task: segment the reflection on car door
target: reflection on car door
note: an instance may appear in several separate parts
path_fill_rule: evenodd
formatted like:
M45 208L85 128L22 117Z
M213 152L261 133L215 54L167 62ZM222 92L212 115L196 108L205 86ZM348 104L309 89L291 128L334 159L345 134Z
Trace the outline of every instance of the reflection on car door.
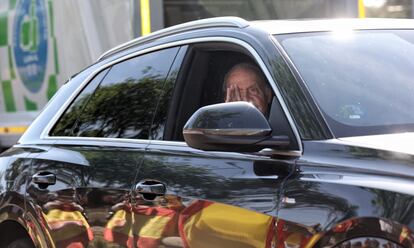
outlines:
M257 155L234 153L205 152L189 148L184 143L168 144L154 141L149 148L137 178L137 184L144 183L149 179L165 185L167 190L165 195L156 197L153 201L145 198L152 194L141 194L138 186L135 194L142 200L136 207L147 215L146 218L151 219L138 227L140 234L150 236L154 243L168 246L172 244L182 247L272 247L275 237L275 223L280 186L293 161L275 160ZM154 221L160 219L164 221Z
M56 247L96 247L107 242L106 226L112 210L119 205L129 201L131 184L134 180L135 173L133 173L143 157L144 147L132 149L105 149L92 146L88 148L65 146L55 146L44 150L35 156L32 162L33 177L28 185L27 192L29 202L33 204L30 208L33 214L48 232Z
M412 198L398 191L398 186L389 186L385 183L396 179L380 173L375 173L370 168L394 165L402 161L385 153L377 152L373 149L351 147L314 141L307 141L303 143L306 148L304 153L297 161L297 174L286 181L283 191L284 195L278 215L278 228L281 233L277 241L278 247L413 247L414 242L410 233L411 224L407 214L412 212L414 208ZM386 160L376 159L381 156L385 156ZM331 160L332 156L342 160Z
M145 150L148 145L148 138L151 121L164 84L179 48L175 47L142 55L113 65L96 76L73 102L52 130L49 138L51 142L49 146L39 146L39 152L31 154L32 177L27 186L27 197L30 207L28 208L33 225L43 226L45 239L49 239L58 247L134 247L136 243L129 233L124 231L126 226L133 221L128 213L134 204L135 199L131 194L137 170L143 161Z

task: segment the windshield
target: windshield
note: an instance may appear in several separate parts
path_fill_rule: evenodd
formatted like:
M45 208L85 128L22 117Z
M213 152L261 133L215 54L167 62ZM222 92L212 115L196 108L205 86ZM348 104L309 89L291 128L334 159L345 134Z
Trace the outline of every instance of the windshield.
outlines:
M389 30L371 31L353 31L308 33L281 35L275 36L279 41L296 67L310 92L323 114L335 136L340 137L414 131L414 30Z

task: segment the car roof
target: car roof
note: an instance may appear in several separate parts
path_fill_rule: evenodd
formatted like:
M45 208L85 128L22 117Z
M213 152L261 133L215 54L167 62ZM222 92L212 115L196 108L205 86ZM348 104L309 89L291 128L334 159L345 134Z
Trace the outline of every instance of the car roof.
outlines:
M167 36L180 33L187 31L206 28L223 27L236 28L243 29L247 27L254 27L272 35L294 33L313 32L332 31L346 29L346 30L379 29L414 29L414 20L412 19L359 18L341 19L297 20L277 20L255 21L250 21L237 17L216 17L193 21L173 26L156 31L148 35L137 38L109 50L101 55L98 59L99 61L132 47L137 46Z
M250 22L252 26L259 28L271 34L285 34L292 33L315 32L342 30L370 30L393 29L414 29L414 19L367 18L350 18L348 19L338 19L298 20L267 20Z

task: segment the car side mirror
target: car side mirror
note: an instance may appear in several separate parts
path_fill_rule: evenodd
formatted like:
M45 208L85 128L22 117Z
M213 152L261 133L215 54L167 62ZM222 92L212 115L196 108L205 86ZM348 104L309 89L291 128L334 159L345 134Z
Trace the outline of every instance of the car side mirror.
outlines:
M197 149L219 151L236 151L255 152L267 147L289 145L289 138L285 136L271 137L272 130L267 120L261 112L250 103L240 101L238 102L223 103L205 106L196 111L187 122L183 130L184 139L189 146Z

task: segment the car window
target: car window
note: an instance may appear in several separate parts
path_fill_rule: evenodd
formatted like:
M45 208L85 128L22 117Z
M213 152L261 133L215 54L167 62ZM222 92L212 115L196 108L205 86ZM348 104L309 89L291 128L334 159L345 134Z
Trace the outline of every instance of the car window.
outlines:
M150 139L155 140L163 140L166 127L167 120L167 116L169 112L173 95L174 90L177 77L183 60L187 50L188 46L184 46L180 48L180 49L169 72L168 76L165 81L162 94L158 101L156 113L153 118L150 133Z
M345 137L365 135L384 134L396 132L412 132L414 128L414 114L412 110L414 89L412 82L414 67L414 63L412 59L414 55L414 33L410 30L363 30L365 31L333 32L321 32L298 34L281 35L277 37L298 70L336 137Z
M167 131L172 132L166 135L165 139L175 141L184 141L182 133L182 129L187 121L195 111L204 106L224 102L225 100L225 94L223 90L223 81L226 74L236 63L254 63L250 57L242 52L234 51L226 47L221 47L222 43L213 43L209 45L204 44L199 46L195 45L187 55L179 75L176 89L174 93L174 100L171 104L174 112L168 116L169 121Z
M275 121L279 126L275 130L274 135L278 135L283 133L283 135L291 135L291 130L289 124L276 100L273 100L273 92L268 82L260 68L248 52L237 46L231 44L215 43L205 44L196 44L189 48L177 77L177 82L174 88L174 95L168 106L172 109L168 113L168 120L167 124L163 130L164 134L164 140L175 141L184 141L182 133L182 129L187 121L195 111L204 106L219 103L225 102L227 89L223 84L228 73L236 66L243 66L247 65L255 68L256 72L259 76L265 86L260 85L262 89L267 90L268 97L266 101L263 101L263 109L262 113L268 118L270 122ZM240 85L240 95L247 94L247 90L253 91L257 89L253 87L241 88L246 85ZM279 108L277 119L271 112L277 108ZM253 102L245 98L245 101Z
M72 132L73 128L76 123L78 115L83 109L88 101L90 97L109 70L107 69L102 71L97 75L93 79L84 89L70 106L66 111L62 118L60 119L51 133L52 136L73 136Z
M149 134L152 117L169 71L175 57L179 49L176 47L142 55L119 63L112 66L99 84L95 91L91 92L90 89L100 79L96 77L92 81L78 97L58 123L52 135L119 138L147 139ZM72 121L72 125L65 124Z

